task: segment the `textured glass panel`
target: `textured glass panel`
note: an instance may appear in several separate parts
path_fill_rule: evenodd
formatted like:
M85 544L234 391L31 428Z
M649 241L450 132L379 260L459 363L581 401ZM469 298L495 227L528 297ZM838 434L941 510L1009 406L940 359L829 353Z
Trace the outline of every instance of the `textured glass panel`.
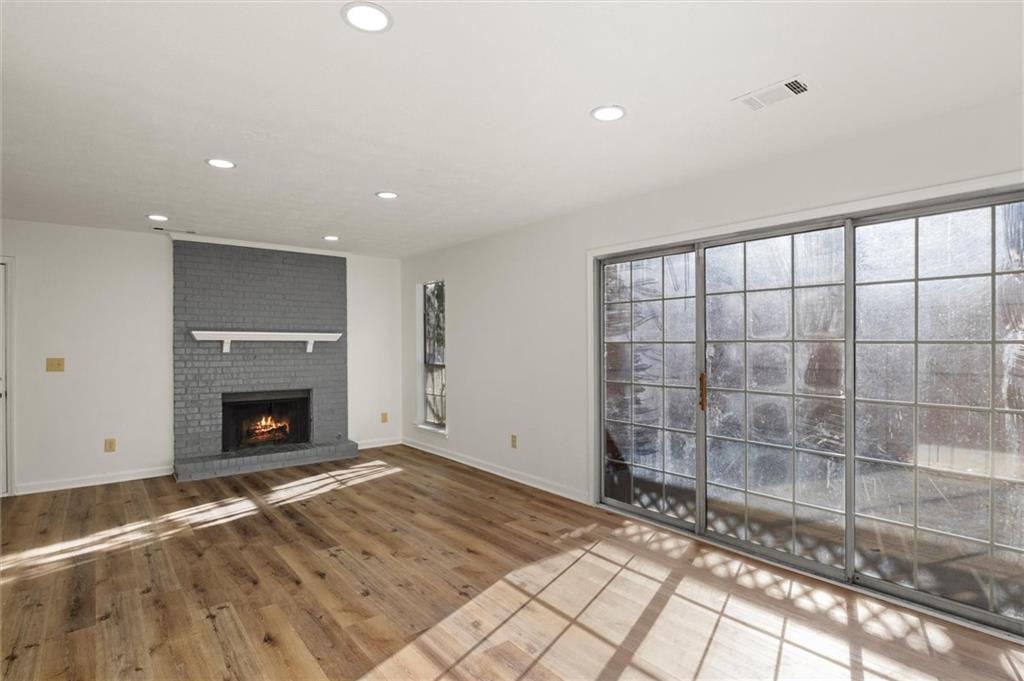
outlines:
M708 343L706 347L707 355L706 365L708 384L711 387L740 389L744 388L744 343Z
M445 289L443 280L429 283L423 284L424 326L424 363L428 365L445 365ZM443 423L443 417L442 421L434 423Z
M706 324L708 340L744 340L744 298L743 294L712 295L706 298Z
M843 400L823 398L799 398L795 398L795 443L796 447L841 454L845 452L845 404Z
M1019 619L1024 619L1024 553L997 549L993 551L992 568L992 579L994 610L1000 614Z
M696 324L696 304L694 298L684 298L682 299L671 299L665 301L665 341L694 341Z
M747 513L748 539L753 542L770 548L791 553L792 548L793 526L793 503L747 494Z
M918 391L919 401L928 403L986 407L990 405L991 387L990 381L991 365L991 345L969 345L951 344L935 345L921 344L918 349L919 363Z
M605 305L605 320L604 335L606 341L630 341L630 336L631 321L630 312L630 305L627 304Z
M995 207L996 245L996 271L1005 271L1024 270L1024 203L1014 203Z
M624 262L604 266L604 301L608 303L629 301L631 297L631 270L630 263Z
M845 351L842 343L832 342L795 343L795 371L796 393L840 396L844 394L844 381Z
M996 325L996 340L1024 340L1024 274L1011 274L996 276L996 299L995 303Z
M993 501L994 539L996 543L1014 547L1024 549L1024 483L995 480L993 484Z
M988 207L919 218L919 277L951 276L990 272L992 266L991 211Z
M915 227L913 219L856 228L856 278L859 283L911 279L915 277Z
M843 283L845 275L844 246L844 228L838 227L793 235L795 256L794 265L794 283L799 286Z
M696 385L696 369L695 348L694 344L668 344L664 346L665 381L666 385L677 385L692 386Z
M444 425L446 421L446 397L439 395L428 395L425 396L425 406L426 412L424 420L428 423L438 425Z
M744 492L709 484L707 488L707 529L716 533L742 539L746 539L745 512L745 496Z
M634 303L632 313L633 337L634 341L662 341L663 335L663 301L648 302Z
M687 523L694 524L696 520L696 484L694 479L665 474L665 512L669 515L674 516Z
M665 298L692 296L696 295L695 274L695 253L689 252L664 257L664 294Z
M665 388L665 427L684 430L694 430L696 421L697 399L695 390L688 388Z
M428 365L425 369L425 393L429 395L442 396L446 396L446 367Z
M749 343L747 347L748 375L748 387L752 390L787 393L792 392L792 380L791 347L789 343Z
M748 448L747 465L747 490L791 500L793 493L793 451L789 449L750 444Z
M665 471L692 477L696 476L696 437L692 434L670 431L665 434L666 441L665 462Z
M935 408L918 408L918 465L987 475L989 470L990 422L989 411L982 412Z
M915 349L913 345L894 345L856 344L856 394L859 398L892 400L912 402L914 398L914 365Z
M632 364L634 380L639 383L653 383L658 384L662 383L663 367L663 346L659 344L644 344L638 343L633 345L633 355Z
M857 571L863 574L906 586L912 586L915 546L914 529L858 517L856 521L855 538L855 564Z
M747 294L747 310L748 318L747 322L748 338L755 340L773 340L790 339L792 330L791 312L792 302L791 290L782 290L755 292Z
M796 501L841 510L845 509L845 460L840 457L828 456L796 451Z
M626 462L630 462L632 458L632 427L623 423L607 422L605 425L605 454L607 458Z
M987 541L990 535L989 527L990 507L989 480L952 475L922 468L918 472L918 523L919 527L971 537Z
M612 381L623 381L627 382L631 380L631 361L630 356L631 346L627 343L607 343L605 346L605 365L606 379Z
M844 339L845 318L844 320L845 295L842 286L820 287L795 290L796 339L802 340Z
M634 300L646 300L662 297L662 258L651 258L632 262L632 296Z
M1001 343L995 346L995 406L1000 409L1024 410L1024 343Z
M632 468L633 480L633 505L646 510L660 513L664 511L663 500L663 473L635 466Z
M792 282L791 274L792 266L791 236L778 237L747 242L746 246L747 250L746 265L747 271L746 286L747 290L784 287L790 286Z
M711 248L705 250L706 292L711 293L738 291L744 289L744 247L742 243L728 245Z
M634 394L633 407L633 423L658 426L662 425L662 410L663 392L662 388L642 385L634 385L633 389Z
M814 508L803 507L798 504L795 508L795 554L828 565L840 568L845 566L845 519L843 515Z
M622 502L627 504L631 502L631 496L632 484L630 471L628 465L616 461L606 460L604 468L604 493L606 497Z
M663 468L663 431L655 428L635 426L633 436L633 463L659 470Z
M919 282L919 340L988 340L992 339L991 300L991 280L987 277Z
M915 283L899 283L864 286L858 286L856 292L856 336L858 340L914 340L915 334L914 322L915 318Z
M627 384L605 383L605 412L606 418L614 420L628 422L631 416L631 409L632 387Z
M988 545L924 531L919 531L917 537L917 589L977 607L988 610L989 600L987 596L988 570Z
M855 432L857 456L910 463L914 462L914 407L908 406L856 403L856 427Z
M995 476L1008 477L1024 480L1024 415L1020 414L996 413L994 417L993 450L993 472Z
M748 431L748 440L773 444L792 445L792 402L790 397L749 394L748 401L750 411Z
M858 460L856 464L856 480L857 484L856 513L899 522L912 523L914 519L914 474L912 468L885 463L863 460Z
M709 391L707 399L707 431L709 435L717 435L725 437L742 438L744 434L745 403L743 393L737 393L714 391Z
M710 482L742 488L744 484L744 443L716 438L709 438L707 452L707 475Z

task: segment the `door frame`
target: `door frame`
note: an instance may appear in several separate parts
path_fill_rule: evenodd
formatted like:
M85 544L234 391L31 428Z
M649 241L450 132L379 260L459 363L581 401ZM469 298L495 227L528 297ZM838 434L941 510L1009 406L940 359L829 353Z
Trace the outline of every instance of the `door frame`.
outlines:
M858 573L855 564L856 487L854 445L855 411L855 291L855 229L860 226L999 204L1024 201L1024 185L996 190L984 190L862 210L846 211L829 216L729 232L721 236L707 236L669 243L647 244L617 251L589 252L591 293L594 297L592 332L593 371L588 382L591 388L592 445L588 462L593 467L594 499L596 504L625 514L639 517L694 537L713 545L726 547L754 557L846 586L857 587L975 628L983 628L1004 636L1024 637L1024 623L996 613L961 604L953 600ZM605 459L603 365L604 336L603 319L603 266L609 263L690 250L696 253L697 280L696 284L697 332L695 341L698 375L706 370L706 340L704 336L704 309L706 302L703 271L705 248L836 227L844 227L845 289L845 369L846 503L845 564L841 569L730 537L706 532L706 412L697 409L697 517L693 529L669 516L645 510L604 496L603 484Z
M16 492L14 482L15 478L14 451L14 424L12 400L14 341L13 324L15 259L10 256L0 256L0 263L4 279L3 324L3 353L1 358L5 379L2 417L5 421L4 436L4 480L0 482L0 496L13 496Z

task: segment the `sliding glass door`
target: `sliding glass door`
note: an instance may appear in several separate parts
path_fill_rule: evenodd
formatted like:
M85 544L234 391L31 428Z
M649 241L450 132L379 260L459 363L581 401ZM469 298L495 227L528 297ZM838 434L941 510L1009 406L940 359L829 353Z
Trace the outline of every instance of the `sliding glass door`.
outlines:
M603 268L604 322L603 326L605 497L653 513L666 515L692 528L696 519L697 380L696 345L696 279L695 252L689 251L606 263Z
M707 531L842 569L844 565L846 452L845 419L845 281L844 229L840 227L711 247L705 250L707 426Z
M1020 195L862 219L856 218L613 258L600 263L602 501L834 579L854 582L1024 634L1024 203Z
M880 580L1009 617L1024 618L1024 348L1024 204L1019 203L944 213L857 227L856 404L856 571L865 581Z

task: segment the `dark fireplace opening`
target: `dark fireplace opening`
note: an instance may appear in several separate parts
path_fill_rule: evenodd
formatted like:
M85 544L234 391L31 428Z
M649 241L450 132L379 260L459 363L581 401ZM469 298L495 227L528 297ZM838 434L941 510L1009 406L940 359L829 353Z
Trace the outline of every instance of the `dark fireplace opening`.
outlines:
M222 397L222 451L226 452L263 445L280 445L310 442L310 411L309 407L310 393L307 389L288 391L225 393Z

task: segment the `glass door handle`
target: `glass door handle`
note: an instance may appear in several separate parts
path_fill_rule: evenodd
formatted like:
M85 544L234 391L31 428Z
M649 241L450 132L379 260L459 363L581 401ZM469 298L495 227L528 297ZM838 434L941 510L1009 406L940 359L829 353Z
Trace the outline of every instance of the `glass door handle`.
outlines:
M699 407L701 411L706 411L707 403L707 380L706 373L702 372L699 377L699 390L700 394L699 399Z

